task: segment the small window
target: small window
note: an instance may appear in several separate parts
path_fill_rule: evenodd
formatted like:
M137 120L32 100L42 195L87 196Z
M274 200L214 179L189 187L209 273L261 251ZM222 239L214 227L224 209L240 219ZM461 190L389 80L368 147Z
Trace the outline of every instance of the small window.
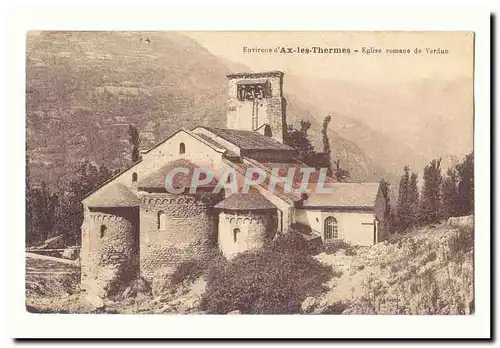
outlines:
M103 238L105 236L107 229L108 228L104 225L101 225L100 230L100 238Z
M237 96L238 100L242 101L247 100L257 100L272 96L271 95L270 86L266 81L261 83L254 83L238 84L237 89Z
M159 211L158 214L158 220L157 222L159 231L160 230L165 230L166 228L166 215L164 211Z
M184 154L185 152L185 144L181 142L179 146L179 154Z
M233 231L233 240L235 244L238 240L240 232L240 229L236 228Z
M137 182L138 178L137 172L136 174L135 171L132 175L132 181L133 183Z
M337 221L334 217L330 216L325 219L324 226L324 239L327 240L338 238L338 225Z

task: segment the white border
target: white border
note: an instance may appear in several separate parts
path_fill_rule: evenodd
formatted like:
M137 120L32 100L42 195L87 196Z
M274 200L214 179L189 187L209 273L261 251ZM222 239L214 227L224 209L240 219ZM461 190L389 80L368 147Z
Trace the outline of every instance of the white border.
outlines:
M411 338L415 337L448 338L489 337L490 309L490 243L489 196L490 188L489 165L490 152L489 53L489 14L468 9L460 11L411 9L406 11L365 9L311 9L294 6L253 6L244 10L225 7L216 8L210 4L210 8L157 9L139 8L81 8L72 10L32 8L12 11L8 19L8 107L9 181L4 190L8 191L9 203L8 229L3 232L8 235L9 285L9 320L11 337L40 338L44 337L133 338L242 338L246 337L265 338ZM25 30L76 30L331 30L351 31L356 30L455 30L476 32L475 91L475 107L476 219L475 287L476 314L468 316L264 316L99 315L31 314L25 311L24 282L24 217L24 151L25 122L24 103L25 79Z

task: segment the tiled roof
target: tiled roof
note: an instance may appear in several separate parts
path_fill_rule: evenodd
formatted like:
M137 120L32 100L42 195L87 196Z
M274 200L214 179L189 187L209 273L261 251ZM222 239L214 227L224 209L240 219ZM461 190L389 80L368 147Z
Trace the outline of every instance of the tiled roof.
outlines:
M278 182L273 193L273 194L286 201L292 204L301 200L300 194L289 193L285 193L283 188L284 186L282 183ZM236 162L224 159L222 161L234 169L239 173L243 175L248 172L248 169L255 167L254 165L245 163L245 161L241 162ZM264 188L269 187L270 181L270 176L266 175L265 181L259 185Z
M310 168L312 167L304 163L294 162L259 162L260 165L270 171L278 170L278 177L285 177L288 175L288 171L292 168L295 168L294 177L294 181L300 185L302 182L303 173L300 171L304 168ZM308 183L317 183L319 180L319 170L316 170L312 173L310 173ZM325 178L325 182L331 183L336 182L334 178L327 176Z
M324 186L332 191L332 193L311 193L303 203L303 207L326 207L349 208L372 208L374 207L380 184L378 183L329 183Z
M213 208L232 210L265 210L276 209L276 206L269 201L256 190L251 188L248 193L235 193L230 196L213 207Z
M139 200L137 196L130 190L125 186L121 184L118 183L104 187L102 190L97 192L91 197L86 202L87 206L92 207L134 207L139 205Z
M225 156L228 157L239 157L239 156L228 149L222 144L219 143L214 140L207 135L202 133L196 134L198 136L202 139L208 143L220 148L224 148L226 150L225 152Z
M232 143L242 149L247 150L273 150L294 151L294 149L287 145L281 143L272 138L253 131L229 129L207 127L203 127L218 136Z
M188 175L183 174L183 173L175 175L173 178L173 188L189 187L191 183L193 174L194 174L194 169L200 167L187 160L183 159L178 159L167 164L151 174L142 180L137 185L139 189L156 188L154 189L165 188L165 182L167 174L174 168L186 168L190 171ZM209 184L198 187L212 187L216 186L217 182L214 178Z

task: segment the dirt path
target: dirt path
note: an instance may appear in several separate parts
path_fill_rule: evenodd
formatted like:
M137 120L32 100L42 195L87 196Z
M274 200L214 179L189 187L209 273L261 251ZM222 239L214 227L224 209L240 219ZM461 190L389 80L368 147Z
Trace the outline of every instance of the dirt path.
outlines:
M27 258L29 258L39 260L43 260L55 262L72 265L78 266L79 265L78 260L71 260L53 257L51 256L42 255L34 253L29 252L25 252Z

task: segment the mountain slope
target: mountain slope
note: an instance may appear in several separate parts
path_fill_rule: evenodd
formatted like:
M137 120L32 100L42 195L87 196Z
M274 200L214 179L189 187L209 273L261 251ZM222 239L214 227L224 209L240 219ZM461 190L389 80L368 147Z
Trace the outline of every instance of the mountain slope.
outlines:
M240 64L228 61L213 55L195 41L178 33L169 32L32 32L27 37L27 138L30 178L35 183L44 180L50 183L63 182L71 179L72 165L83 157L114 168L123 167L130 163L130 149L127 132L128 123L137 125L143 140L140 148L148 148L180 127L190 128L200 124L224 128L227 93L227 74L236 70L249 70ZM342 167L349 170L353 181L378 180L382 177L390 177L394 168L401 168L404 164L390 154L399 146L356 119L345 117L340 111L332 114L329 135L334 159L340 158ZM304 118L312 122L311 136L317 148L321 150L321 124L327 113L314 98L315 89L299 88L302 84L291 76L285 75L285 93L288 103L287 115L289 124L296 124ZM393 165L387 166L392 161L398 162Z
M306 96L322 114L331 114L334 120L331 124L340 135L355 142L373 163L381 163L388 171L401 173L403 165L408 164L417 172L433 158L442 157L446 161L449 156L463 156L472 151L473 141L473 84L471 78L459 77L453 80L418 80L403 84L393 85L381 83L374 85L327 79L308 79L294 76L290 81L291 88Z
M70 176L70 165L82 158L87 158L119 168L130 162L130 147L127 141L127 128L129 123L136 124L143 138L142 148L146 148L180 127L193 127L199 124L225 126L226 75L230 71L216 58L191 40L174 33L87 32L61 33L44 32L27 38L27 134L31 173L36 181L43 179L53 181L57 178Z

